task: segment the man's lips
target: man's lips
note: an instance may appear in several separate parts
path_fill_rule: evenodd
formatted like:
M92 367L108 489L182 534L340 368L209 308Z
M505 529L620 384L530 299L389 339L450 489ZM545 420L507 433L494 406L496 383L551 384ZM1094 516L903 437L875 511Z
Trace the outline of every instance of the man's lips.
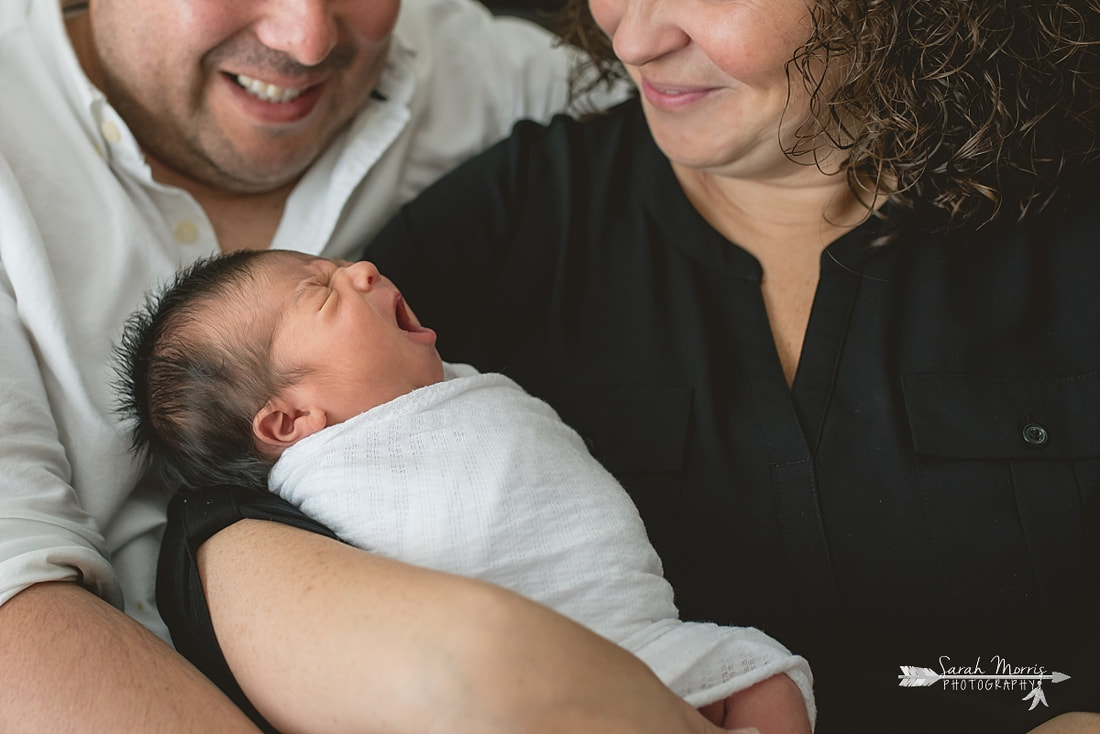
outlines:
M294 87L283 87L273 84L264 82L256 78L241 74L231 75L239 86L251 95L268 102L288 102L300 96L307 87L302 86Z
M298 122L308 116L320 98L324 84L319 82L311 82L298 86L281 86L239 73L223 72L222 76L230 93L242 110L261 124L282 124Z
M274 80L256 77L243 73L226 71L222 73L238 87L251 96L266 102L275 103L289 102L311 91L320 85L323 79L313 78L309 79L299 78L292 84L289 79L281 80L279 84Z

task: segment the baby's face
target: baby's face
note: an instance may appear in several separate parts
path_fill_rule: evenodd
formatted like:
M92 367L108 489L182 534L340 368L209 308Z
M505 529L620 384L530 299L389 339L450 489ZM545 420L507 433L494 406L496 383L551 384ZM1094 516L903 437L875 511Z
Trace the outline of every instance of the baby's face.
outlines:
M280 314L272 336L271 355L275 365L283 369L306 370L307 374L296 387L304 390L329 414L328 424L337 423L404 394L443 379L442 364L435 347L436 333L421 325L394 285L369 262L348 263L289 253L279 255L269 273L273 287L269 295L279 299Z

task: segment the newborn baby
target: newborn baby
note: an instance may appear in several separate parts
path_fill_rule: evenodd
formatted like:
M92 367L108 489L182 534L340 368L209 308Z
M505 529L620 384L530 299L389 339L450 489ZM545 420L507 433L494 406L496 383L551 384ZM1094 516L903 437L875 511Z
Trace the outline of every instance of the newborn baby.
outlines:
M815 715L808 663L759 630L681 621L638 512L622 487L588 452L582 439L546 405L506 377L443 362L435 348L435 332L421 325L396 288L370 262L345 263L280 251L238 253L201 262L187 271L129 324L122 349L126 402L135 420L135 440L176 484L267 486L349 543L381 555L502 585L551 607L633 652L679 695L722 724L724 707L712 705L773 676L787 674L801 693L796 712L777 712L778 721L802 721L807 732Z

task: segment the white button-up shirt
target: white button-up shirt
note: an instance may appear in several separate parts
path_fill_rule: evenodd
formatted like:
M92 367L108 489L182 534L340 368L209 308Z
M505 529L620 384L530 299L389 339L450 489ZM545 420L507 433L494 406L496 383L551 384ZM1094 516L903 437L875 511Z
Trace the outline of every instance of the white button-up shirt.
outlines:
M155 182L129 127L83 73L66 36L57 0L4 0L0 5L0 604L36 581L76 579L168 639L154 604L154 572L168 494L147 478L128 450L127 433L115 414L113 351L125 320L151 288L168 280L178 267L219 251L212 226L200 206L187 192ZM548 34L522 21L496 19L470 0L405 0L387 63L375 96L300 181L288 201L272 247L351 258L397 207L458 162L505 135L518 117L546 118L565 107L570 52L553 46Z

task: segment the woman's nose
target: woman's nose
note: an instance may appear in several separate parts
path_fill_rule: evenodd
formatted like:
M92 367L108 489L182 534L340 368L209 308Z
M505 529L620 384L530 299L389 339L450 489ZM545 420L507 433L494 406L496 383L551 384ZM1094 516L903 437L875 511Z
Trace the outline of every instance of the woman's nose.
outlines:
M338 42L339 30L331 0L276 0L266 4L264 15L256 22L255 31L260 41L267 47L290 55L295 61L304 66L316 66L326 59Z
M674 11L678 2L665 0L619 0L621 16L611 35L614 53L624 63L630 66L640 67L689 44L691 39L675 21Z

